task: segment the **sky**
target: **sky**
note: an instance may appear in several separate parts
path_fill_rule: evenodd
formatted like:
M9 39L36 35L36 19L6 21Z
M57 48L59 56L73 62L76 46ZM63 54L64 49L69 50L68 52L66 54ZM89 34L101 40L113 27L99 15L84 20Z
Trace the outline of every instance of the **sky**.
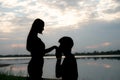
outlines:
M120 31L120 0L0 0L0 55L15 54L29 54L29 53L26 49L26 39L32 24L35 19L38 18L42 19L45 23L45 28L43 34L39 36L45 44L46 48L50 47L54 45L59 45L58 41L61 37L66 36L68 36L72 38L74 42L74 45L72 51L73 53L78 52L84 52L103 51L107 51L120 49L120 35L119 37ZM53 54L55 53L54 51Z

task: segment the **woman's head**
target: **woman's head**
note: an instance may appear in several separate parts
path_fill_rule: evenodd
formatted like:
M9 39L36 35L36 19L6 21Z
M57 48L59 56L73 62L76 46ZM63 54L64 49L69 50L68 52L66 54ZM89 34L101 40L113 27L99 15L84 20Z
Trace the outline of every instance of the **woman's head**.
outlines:
M37 19L36 18L34 22L33 22L31 30L37 33L43 34L42 33L42 32L44 29L44 25L45 25L44 21L38 18Z

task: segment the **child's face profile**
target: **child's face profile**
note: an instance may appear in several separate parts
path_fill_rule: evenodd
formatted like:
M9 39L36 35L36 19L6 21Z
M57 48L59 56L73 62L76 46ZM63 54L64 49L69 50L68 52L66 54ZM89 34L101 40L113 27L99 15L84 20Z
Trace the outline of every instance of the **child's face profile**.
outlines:
M66 52L64 51L68 50L69 47L67 45L60 43L59 48L62 52Z

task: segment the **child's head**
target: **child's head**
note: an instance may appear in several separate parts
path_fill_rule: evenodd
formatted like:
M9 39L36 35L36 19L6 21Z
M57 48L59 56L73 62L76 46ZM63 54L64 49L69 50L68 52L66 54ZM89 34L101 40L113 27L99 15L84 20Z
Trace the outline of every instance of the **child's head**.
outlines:
M72 46L73 48L74 43L71 37L64 36L64 38L63 36L60 40L59 38L60 48L62 51L62 52L67 51L71 51Z

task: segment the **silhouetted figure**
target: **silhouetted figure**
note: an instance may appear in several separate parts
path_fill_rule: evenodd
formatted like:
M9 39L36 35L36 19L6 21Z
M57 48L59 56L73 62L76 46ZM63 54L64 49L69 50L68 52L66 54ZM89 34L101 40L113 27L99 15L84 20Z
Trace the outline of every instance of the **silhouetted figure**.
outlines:
M78 79L78 75L77 64L76 60L74 56L71 52L71 50L74 44L72 38L68 37L62 37L59 41L60 45L56 51L57 62L56 63L56 76L57 78L62 77L62 80L77 80ZM65 57L63 61L61 65L61 59L62 53Z
M44 21L43 21L40 19L35 19L35 21L33 23L30 31L27 38L27 43L26 47L27 49L31 54L31 59L28 65L28 72L29 76L28 80L44 80L42 79L43 67L44 61L43 56L44 58L45 53L49 52L54 49L55 49L55 46L51 47L47 49L45 49L45 45L42 41L37 35L39 34L37 33L41 34L42 34L42 33L44 29Z

